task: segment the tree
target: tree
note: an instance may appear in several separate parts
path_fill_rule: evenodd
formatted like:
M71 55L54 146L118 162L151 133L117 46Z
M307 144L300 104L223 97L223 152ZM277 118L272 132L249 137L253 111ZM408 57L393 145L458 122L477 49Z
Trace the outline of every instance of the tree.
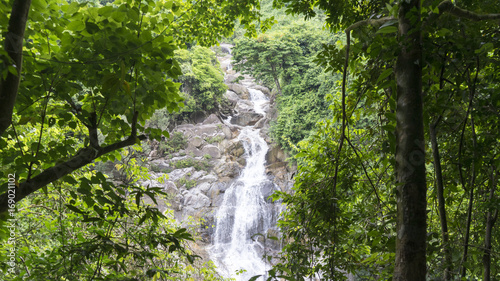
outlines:
M288 33L274 33L269 35L265 34L260 35L256 40L248 38L241 39L241 41L236 43L233 53L233 59L238 62L235 66L235 70L242 70L242 73L252 74L257 79L269 86L272 82L279 96L282 92L282 83L289 78L292 66L300 69L304 62L302 60L302 51L293 35Z
M330 103L326 98L332 93L339 78L323 71L322 67L315 63L316 55L321 51L324 44L330 44L341 39L321 29L317 22L306 22L301 21L288 24L280 23L273 27L274 32L263 34L255 38L245 38L237 41L233 49L235 68L256 77L279 93L275 100L279 112L270 129L273 140L288 152L294 153L292 147L307 136L317 122L328 115L328 108Z
M229 1L147 1L143 3L132 1L119 1L104 5L53 0L48 2L17 0L11 6L1 5L2 14L10 14L9 22L4 16L0 25L5 35L0 53L1 66L0 97L2 109L0 113L3 172L16 171L18 176L15 201L17 202L37 190L96 160L105 159L109 153L134 144L149 137L154 138L167 133L143 127L144 123L156 109L165 107L171 112L178 110L182 100L178 90L180 84L172 82L182 73L173 51L187 43L197 42L206 46L216 44L218 38L229 35L233 29L235 20L239 19L250 30L255 27L253 22L258 19L257 2L233 3ZM70 130L61 130L56 138L46 138L44 132L51 126L69 126ZM0 198L0 212L7 211L8 201L4 176ZM26 133L37 129L37 138L26 139L20 133ZM79 135L79 140L69 136Z
M417 0L403 1L387 5L382 1L315 1L274 1L277 6L285 4L290 13L303 13L308 18L315 16L317 7L326 14L328 26L334 31L345 29L347 41L345 49L341 52L334 47L327 48L323 57L329 59L323 63L335 70L343 69L344 77L340 109L342 115L336 127L340 133L334 134L337 150L332 152L333 168L320 179L298 183L308 186L321 185L317 181L331 181L321 187L332 189L331 196L337 201L339 185L350 181L340 178L345 167L344 152L349 146L351 152L357 155L358 151L352 143L347 128L356 123L350 119L358 103L362 101L366 104L373 97L362 97L352 106L346 94L353 94L353 90L363 94L387 94L385 102L391 104L387 113L384 104L380 109L389 121L394 120L397 126L385 125L384 130L388 131L389 145L394 161L397 210L396 245L393 280L426 280L427 192L425 158L424 112L434 114L424 111L422 82L424 75L422 68L435 63L426 58L436 50L423 48L425 41L433 31L440 19L448 15L461 20L485 21L499 19L500 14L486 14L480 11L478 13L459 8L449 1L438 2ZM339 220L339 202L330 209L333 217L329 222L335 225ZM355 79L350 85L351 91L346 90L348 68L355 73ZM380 69L375 82L369 75L370 70L361 69L368 66ZM487 3L482 10L494 11L499 9L498 3ZM346 55L345 64L341 65L338 59L339 55ZM351 45L351 31L357 40ZM486 31L489 27L486 22L480 27ZM482 4L470 4L468 8L476 8ZM349 57L351 47L355 50L353 58ZM369 173L363 167L362 172L369 178ZM474 181L470 187L472 200ZM323 252L334 257L335 253ZM429 85L436 83L429 79ZM364 62L362 55L368 56ZM458 81L454 85L462 85ZM492 42L497 38L491 37ZM424 46L431 47L432 43Z

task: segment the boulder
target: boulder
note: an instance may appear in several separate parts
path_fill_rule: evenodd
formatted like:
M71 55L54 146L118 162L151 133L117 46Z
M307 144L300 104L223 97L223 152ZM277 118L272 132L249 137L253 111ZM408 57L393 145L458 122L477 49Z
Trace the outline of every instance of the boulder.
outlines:
M196 111L198 112L194 112L190 115L190 119L196 124L201 123L205 120L207 114L205 112L201 111Z
M198 148L202 145L203 141L203 139L198 136L194 136L196 137L191 138L189 144L197 148Z
M219 118L214 114L212 114L206 118L203 122L204 126L206 124L214 124L221 123Z
M229 89L237 94L242 99L249 99L249 94L248 89L244 86L240 84L232 84L232 83L227 85Z
M238 95L233 91L229 90L226 91L226 96L228 100L233 102L233 100L235 104L239 99L240 99Z
M211 187L211 184L207 182L203 183L197 186L196 189L197 189L201 192L205 194L207 194L207 193Z
M199 192L191 192L184 197L184 205L188 207L190 207L194 209L199 209L205 207L209 207L211 202L211 201L207 196L202 193L198 191Z
M233 83L237 78L238 80L238 75L231 74L227 74L225 77L225 83Z
M231 129L227 126L223 126L222 129L222 131L225 137L225 139L229 139L233 136L232 135Z
M198 184L205 182L212 183L218 180L218 177L215 175L211 173L209 174L204 176L197 180Z
M221 157L221 154L217 146L211 145L205 145L201 151L203 156L207 154L211 156L212 158L217 159Z
M201 171L197 171L192 174L190 178L192 180L197 180L198 183L198 180L206 175L207 173L206 171L200 170Z
M271 92L267 87L259 85L252 85L251 87L252 89L259 90L265 94L265 95L270 96L271 94Z
M234 162L230 161L232 162L224 162L215 168L215 171L219 177L220 178L226 177L229 178L234 178L238 176L240 171L240 167L238 163Z
M238 114L240 115L235 116L231 119L231 123L234 124L241 126L251 126L256 124L263 116L262 114L251 112L245 112L243 113Z
M184 177L189 174L190 175L192 175L195 171L194 167L187 167L189 168L177 169L169 173L169 180L174 181L176 181Z
M276 146L275 146L268 150L268 151L266 154L266 161L268 164L272 164L278 162L282 162L286 161L286 156L284 152L280 147Z
M208 136L212 136L213 135L217 132L218 128L216 124L207 124L203 125L199 125L197 126L193 129L193 133L196 135L201 136L204 134Z
M244 149L243 142L239 140L231 142L227 147L226 146L225 153L236 157L239 157L244 154L245 150Z

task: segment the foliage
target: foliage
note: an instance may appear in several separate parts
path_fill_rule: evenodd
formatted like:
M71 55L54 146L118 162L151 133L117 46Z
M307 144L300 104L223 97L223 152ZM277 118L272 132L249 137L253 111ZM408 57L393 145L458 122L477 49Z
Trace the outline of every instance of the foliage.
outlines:
M401 70L396 68L396 56L401 50L396 18L403 2L386 5L379 1L275 1L284 4L290 12L302 13L309 17L315 15L318 8L325 12L327 24L335 31L348 28L350 24L377 14L383 21L362 22L352 30L351 55L348 63L349 79L344 103L340 100L341 92L334 96L331 109L332 119L320 123L308 139L297 146L298 169L293 192L276 194L274 199L282 199L287 206L280 223L285 246L281 255L282 261L270 271L271 277L283 277L289 280L300 280L311 277L330 280L342 279L340 270L348 270L359 278L392 280L396 238L396 206L399 188L394 171L398 169L394 156L398 145L396 122L402 113L398 111L396 94L400 85L395 81ZM484 21L472 22L466 18L473 12L456 13L434 1L422 1L420 14L413 12L412 17L420 17L424 23L422 43L423 57L417 62L422 65L423 126L425 130L425 142L420 145L428 151L424 162L429 191L426 195L427 206L427 280L498 280L500 264L495 251L499 247L497 219L499 152L494 143L499 143L498 124L499 96L494 94L498 85L499 38L496 23ZM342 71L346 52L346 46L326 45L318 61L328 71ZM470 1L453 1L462 8L482 14L500 9L498 2ZM440 210L437 170L438 162L443 168L445 222ZM433 157L432 137L427 131L432 127L437 128L438 157ZM448 241L444 240L443 224L447 225ZM345 135L341 134L343 121L346 125ZM446 7L457 7L445 1Z
M207 160L209 159L205 156L203 160L199 160L192 158L187 158L175 161L172 162L172 165L177 169L185 168L190 167L194 167L197 171L201 170L205 170L206 171L211 168L211 166Z
M218 143L225 139L225 136L223 135L217 135L215 136L209 136L205 138L205 141L209 144Z
M224 76L213 51L208 48L196 46L190 50L180 50L176 51L176 57L180 64L183 74L179 79L182 84L182 90L185 95L186 105L181 112L189 113L199 111L213 111L221 101L227 88L224 83Z
M90 167L94 161L103 164L122 160L121 149L132 146L147 138L160 140L162 136L167 136L166 127L156 128L144 126L158 108L170 114L181 109L183 98L179 91L182 68L175 56L175 51L196 44L210 46L223 36L229 36L237 19L252 33L256 22L265 28L270 21L260 20L255 1L237 2L221 0L183 1L146 1L124 0L108 1L14 1L0 3L0 24L0 97L2 109L0 113L0 151L1 155L0 182L1 213L7 210L7 174L15 172L16 200L21 230L31 236L21 241L27 246L19 249L16 264L22 264L18 278L29 277L55 280L132 279L176 278L185 280L192 278L181 272L186 260L192 262L192 257L185 248L183 242L192 238L185 230L175 230L171 220L154 208L140 203L145 194L153 201L161 191L154 187L142 188L136 184L141 174L132 174L123 161L118 167L125 175L121 186ZM5 243L1 243L2 274L6 268ZM8 235L2 213L1 241ZM178 142L165 150L176 149L183 142ZM140 162L131 157L126 160L131 164ZM145 226L131 229L130 224ZM206 56L202 48L197 55ZM207 274L216 279L209 268Z
M195 180L191 180L186 177L181 177L177 182L177 183L179 186L183 186L188 190L197 185L197 181Z
M137 185L138 180L148 176L146 169L129 162L127 169L128 177L135 179L119 186L112 183L102 173L89 170L75 173L76 179L69 177L55 183L55 188L51 193L47 194L40 191L20 203L16 214L19 232L24 234L17 240L18 255L22 257L23 266L18 268L20 272L11 280L44 280L48 278L52 280L68 279L77 280L105 279L110 280L122 280L126 278L168 280L173 272L180 274L194 257L186 248L186 242L193 240L192 235L176 225L171 214L163 214L155 207L158 200L163 200L164 193L157 187L144 188ZM154 205L144 204L146 199L155 203ZM4 259L1 268L5 268ZM121 164L119 169L126 169Z
M315 23L297 21L286 25L278 21L279 30L266 34L260 35L256 38L246 38L238 41L233 49L235 64L235 69L240 70L244 73L249 73L268 86L275 89L278 93L276 100L279 114L276 121L272 123L271 132L274 141L287 151L293 152L292 147L307 136L314 126L316 122L328 116L328 110L329 102L324 98L331 93L339 76L326 73L315 63L318 53L322 50L322 46L326 44L333 44L339 40L339 36L332 36L323 30Z
M161 155L170 154L186 148L187 146L188 141L186 136L181 132L174 132L170 137L164 141L160 142L159 149L160 156Z

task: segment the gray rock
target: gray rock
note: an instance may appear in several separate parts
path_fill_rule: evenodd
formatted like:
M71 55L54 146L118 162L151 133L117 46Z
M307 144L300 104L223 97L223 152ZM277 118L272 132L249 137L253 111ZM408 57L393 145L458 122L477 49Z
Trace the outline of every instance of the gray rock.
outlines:
M245 86L238 84L228 84L228 88L236 93L242 99L249 99L249 94L248 90Z
M271 95L271 91L267 87L259 85L252 85L250 88L257 90L258 90L262 91L265 95L269 96Z
M211 184L207 182L203 183L197 186L196 189L197 189L203 193L206 194L211 187Z
M184 199L184 205L188 207L190 207L194 209L199 209L201 208L210 206L211 201L207 196L200 192L193 192L188 194L187 194Z
M203 122L207 116L207 114L205 112L201 111L196 111L198 112L193 112L190 116L190 118L194 123L198 124Z
M222 129L222 131L225 137L225 139L229 139L233 136L232 135L231 129L227 126L223 126Z
M214 124L221 123L219 118L214 114L212 114L206 118L203 122L204 125L209 124Z
M244 112L236 116L231 119L231 123L234 124L241 126L251 126L257 123L264 116L260 114L252 112Z
M177 169L169 173L169 180L174 181L176 181L182 178L187 176L189 174L193 175L195 171L194 167L187 167L189 168Z
M206 171L200 170L202 171L197 171L192 174L190 178L192 180L197 180L197 181L201 178L205 176L207 173Z
M286 155L284 151L278 146L272 146L274 147L270 148L266 154L266 161L268 164L272 164L278 162L282 162L286 161Z
M240 99L238 95L233 91L229 90L226 91L226 96L228 100L236 102Z
M201 183L206 182L210 183L214 182L218 180L218 177L216 175L212 174L207 174L209 175L206 175L202 177L198 180L198 183Z
M213 158L217 159L221 157L221 154L217 146L211 145L205 145L202 150L202 155L206 155L207 154L211 156Z
M238 163L234 162L225 162L214 169L220 178L224 177L233 178L234 178L238 176L240 171L240 167Z
M200 125L195 127L193 131L195 135L201 136L204 134L208 135L206 136L211 136L215 134L217 132L218 128L215 124L208 124L204 125Z
M193 137L195 138L190 139L190 144L197 148L199 148L203 143L203 139L201 137L197 136Z

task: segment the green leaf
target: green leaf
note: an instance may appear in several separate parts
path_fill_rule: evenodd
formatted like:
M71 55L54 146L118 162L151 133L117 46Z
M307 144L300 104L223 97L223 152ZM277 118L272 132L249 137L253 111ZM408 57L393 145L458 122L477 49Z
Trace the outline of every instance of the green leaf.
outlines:
M376 82L376 84L377 84L381 81L388 77L393 73L393 69L391 68L387 68L389 69L384 70L380 75Z
M18 75L18 72L16 67L12 65L9 65L8 68L8 72L10 72L12 74L16 76Z
M80 21L73 21L68 24L67 29L71 31L83 31L85 29L85 25L84 22Z
M86 25L86 31L91 34L97 33L100 29L98 25L94 23L90 22L86 22L85 27Z
M66 207L72 211L80 214L85 214L85 212L84 212L78 208L72 205L68 204L66 204Z
M379 34L383 34L394 33L398 31L398 28L394 26L384 26L386 27L382 27L375 33Z

